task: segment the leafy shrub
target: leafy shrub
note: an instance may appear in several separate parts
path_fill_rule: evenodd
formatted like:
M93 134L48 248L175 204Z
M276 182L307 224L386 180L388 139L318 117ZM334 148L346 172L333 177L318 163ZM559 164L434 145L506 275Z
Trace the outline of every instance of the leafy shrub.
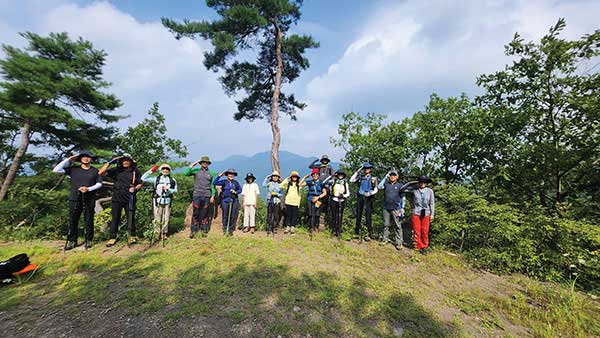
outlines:
M600 243L600 228L590 224L546 216L535 210L527 213L513 206L492 203L477 195L466 186L448 185L436 188L436 198L437 202L436 219L431 228L431 239L433 244L440 244L452 250L462 252L478 266L499 273L510 273L519 272L541 280L563 281L575 279L578 286L591 291L599 291L600 270L598 262Z

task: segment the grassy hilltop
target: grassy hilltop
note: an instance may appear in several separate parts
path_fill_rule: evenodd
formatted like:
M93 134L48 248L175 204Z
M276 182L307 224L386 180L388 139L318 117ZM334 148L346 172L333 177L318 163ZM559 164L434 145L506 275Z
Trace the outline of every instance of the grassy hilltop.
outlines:
M142 244L129 248L122 244L109 250L99 244L86 253L81 247L66 253L59 249L63 243L56 241L7 242L0 243L0 257L6 257L22 252L29 253L33 262L42 268L32 276L0 290L0 318L5 336L32 337L93 337L376 337L600 337L600 307L598 301L561 285L534 281L519 275L503 277L470 268L462 257L435 248L428 256L416 255L408 249L398 252L390 246L383 247L373 243L338 242L321 232L311 242L305 232L295 236L268 238L261 232L254 235L236 233L233 238L222 238L218 232L219 224L213 224L213 231L207 239L189 240L183 232L171 237L164 248Z

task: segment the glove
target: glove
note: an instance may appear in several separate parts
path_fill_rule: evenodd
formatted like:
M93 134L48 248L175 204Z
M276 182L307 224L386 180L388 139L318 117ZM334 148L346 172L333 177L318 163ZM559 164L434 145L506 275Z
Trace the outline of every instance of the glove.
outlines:
M157 171L159 166L158 165L154 165L151 169L151 173L152 171L153 173Z

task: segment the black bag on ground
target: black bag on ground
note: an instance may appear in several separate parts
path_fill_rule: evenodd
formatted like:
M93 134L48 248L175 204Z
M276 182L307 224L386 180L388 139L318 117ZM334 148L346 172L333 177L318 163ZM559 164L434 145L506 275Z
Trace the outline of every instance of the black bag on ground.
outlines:
M9 279L13 278L13 274L27 267L30 263L29 259L27 254L19 254L5 261L0 261L0 280Z

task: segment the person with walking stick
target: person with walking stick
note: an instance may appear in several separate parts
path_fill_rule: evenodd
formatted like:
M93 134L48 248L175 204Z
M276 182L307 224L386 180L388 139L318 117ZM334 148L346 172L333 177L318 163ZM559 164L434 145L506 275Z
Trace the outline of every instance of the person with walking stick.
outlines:
M308 187L307 201L309 205L309 234L312 240L312 234L314 230L318 228L319 224L320 214L321 200L327 196L327 190L323 188L322 183L319 178L319 169L313 168L311 173L303 178L303 182L310 174L311 178L305 181L307 189Z
M153 184L153 209L154 221L153 234L152 238L163 239L167 238L169 221L173 196L177 191L177 182L171 175L171 168L169 164L165 163L160 166L156 165L142 175L142 181ZM158 170L161 173L155 177L150 176Z
M211 220L209 217L209 207L212 203L216 214L217 205L215 203L217 192L212 182L217 178L217 173L209 169L211 162L208 156L202 156L200 160L191 163L184 173L185 176L194 176L194 188L192 198L193 213L192 218L192 222L190 228L190 239L194 238L196 232L200 231L201 236L205 237L209 233ZM200 163L200 167L195 167Z
M370 163L366 162L355 172L349 180L353 183L358 182L359 186L357 194L357 207L355 231L354 236L355 240L359 240L363 210L364 208L365 218L365 223L368 233L364 238L365 241L370 241L373 235L372 228L372 217L374 197L378 191L377 184L378 186L377 178L371 174L373 167Z
M275 171L270 175L266 176L262 184L263 187L267 188L267 235L272 234L276 234L277 229L280 219L282 204L283 191L280 187L281 178L279 172Z
M63 250L71 250L77 246L78 232L78 225L81 214L83 211L85 224L84 231L85 248L88 249L92 247L94 234L94 219L95 191L102 187L102 179L97 169L91 166L94 156L91 152L84 150L77 155L71 156L61 162L53 168L53 172L67 175L71 177L71 185L69 197L69 215L70 221L67 236L67 241ZM70 166L69 164L74 161L80 162L80 166Z
M114 158L102 166L99 171L100 175L106 176L114 180L111 205L111 219L109 239L105 246L110 247L116 244L118 229L121 219L122 210L125 209L129 234L128 245L137 243L135 220L136 198L136 193L141 189L142 185L141 176L138 170L135 162L130 154L125 154ZM117 167L109 169L109 166L117 162Z
M220 186L222 190L222 202L221 200L223 234L226 236L232 236L235 228L239 207L238 197L242 192L242 188L238 181L234 179L237 175L236 169L228 169L215 178L213 185L215 186Z
M333 215L332 224L332 232L339 240L341 235L343 220L343 213L345 205L345 201L349 198L350 194L349 184L346 179L346 173L340 168L334 175L325 179L324 184L330 186L330 190L332 194L331 201L332 199L332 211Z

